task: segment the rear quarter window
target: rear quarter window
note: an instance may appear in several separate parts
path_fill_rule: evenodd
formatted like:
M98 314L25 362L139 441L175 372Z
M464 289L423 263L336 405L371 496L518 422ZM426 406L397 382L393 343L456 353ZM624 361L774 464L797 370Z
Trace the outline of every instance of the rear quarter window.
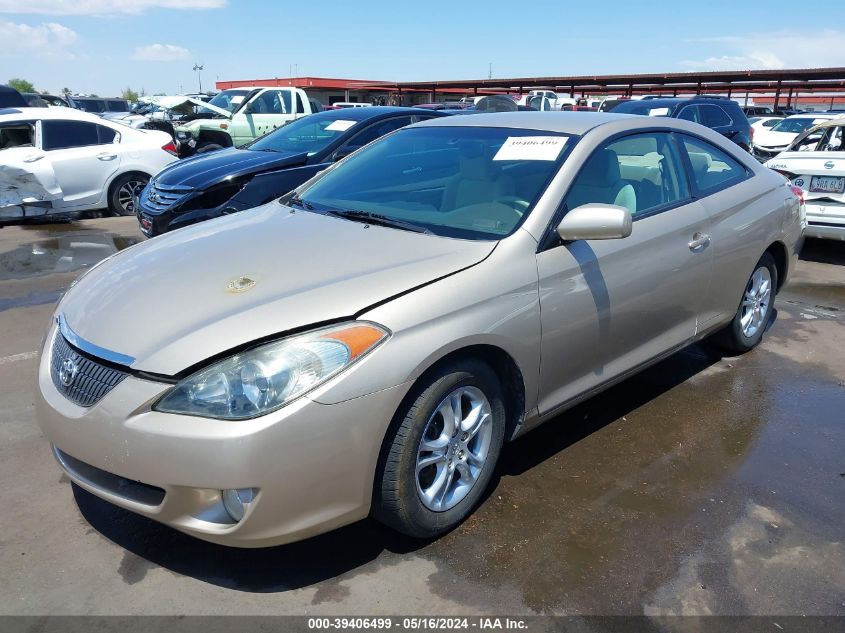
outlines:
M703 195L711 194L744 181L751 175L747 168L727 153L706 141L696 138L683 135L681 139L681 143L688 158L690 170L690 176L696 190Z

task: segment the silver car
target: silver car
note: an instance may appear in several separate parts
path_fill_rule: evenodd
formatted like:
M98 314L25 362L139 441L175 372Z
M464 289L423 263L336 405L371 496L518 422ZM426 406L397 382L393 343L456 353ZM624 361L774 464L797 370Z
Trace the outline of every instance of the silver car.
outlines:
M471 512L489 483L503 444L607 387L701 338L710 337L732 353L757 346L770 321L775 296L795 263L802 238L798 201L784 180L716 133L687 121L610 114L524 112L441 118L403 129L363 148L278 201L238 215L213 220L122 251L84 274L60 301L41 356L37 404L40 421L62 468L75 483L103 499L208 541L249 548L303 539L371 515L406 534L428 538L453 528Z

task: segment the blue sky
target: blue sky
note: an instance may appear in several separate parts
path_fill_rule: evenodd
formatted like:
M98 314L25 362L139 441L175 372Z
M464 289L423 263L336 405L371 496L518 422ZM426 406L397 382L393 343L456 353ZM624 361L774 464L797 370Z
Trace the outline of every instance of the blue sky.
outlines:
M40 89L57 91L66 86L75 91L114 96L127 86L151 93L197 90L197 76L191 69L195 61L204 64L203 87L212 87L215 80L288 77L289 69L296 66L299 75L385 80L466 79L487 77L489 62L495 77L796 67L845 66L845 30L816 28L805 10L799 24L782 16L795 14L795 1L770 0L762 4L720 0L702 2L643 0L564 1L430 0L423 2L360 0L354 3L327 0L0 0L0 84L12 77L28 78Z

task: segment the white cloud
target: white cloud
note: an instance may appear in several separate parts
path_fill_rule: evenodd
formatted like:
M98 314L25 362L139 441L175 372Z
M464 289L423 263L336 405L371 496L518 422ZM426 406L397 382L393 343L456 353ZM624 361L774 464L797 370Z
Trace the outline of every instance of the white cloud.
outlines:
M28 0L24 3L20 0L0 0L0 13L62 15L96 15L100 16L122 14L137 15L151 8L180 9L194 10L199 9L217 9L226 6L226 0Z
M163 61L161 62L183 60L190 58L190 51L184 47L168 44L162 44L157 43L146 46L138 47L134 50L133 59L140 61Z
M22 53L33 54L40 57L53 58L57 57L72 58L73 54L65 49L77 41L79 35L74 31L58 23L48 22L33 26L0 20L0 40L3 44L0 48L0 56L16 56Z
M829 29L814 33L804 32L754 33L743 36L718 37L698 41L719 44L726 54L712 56L701 60L686 60L681 62L682 66L692 69L705 71L795 68L811 68L835 66L845 66L845 49L842 45L845 31Z

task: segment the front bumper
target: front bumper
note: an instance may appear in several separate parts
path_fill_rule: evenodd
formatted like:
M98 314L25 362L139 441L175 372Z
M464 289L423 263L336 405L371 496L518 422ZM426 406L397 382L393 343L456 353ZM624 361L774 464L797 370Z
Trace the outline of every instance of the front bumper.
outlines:
M150 407L170 385L129 376L91 408L82 408L67 400L52 383L49 364L54 330L49 336L40 362L36 406L39 422L63 470L75 483L109 502L205 540L230 546L255 547L275 545L303 539L364 518L369 513L374 476L382 439L408 385L401 385L335 404L320 404L306 396L275 412L253 420L231 422L154 412ZM232 520L223 508L221 490L251 488L258 491L240 523Z

